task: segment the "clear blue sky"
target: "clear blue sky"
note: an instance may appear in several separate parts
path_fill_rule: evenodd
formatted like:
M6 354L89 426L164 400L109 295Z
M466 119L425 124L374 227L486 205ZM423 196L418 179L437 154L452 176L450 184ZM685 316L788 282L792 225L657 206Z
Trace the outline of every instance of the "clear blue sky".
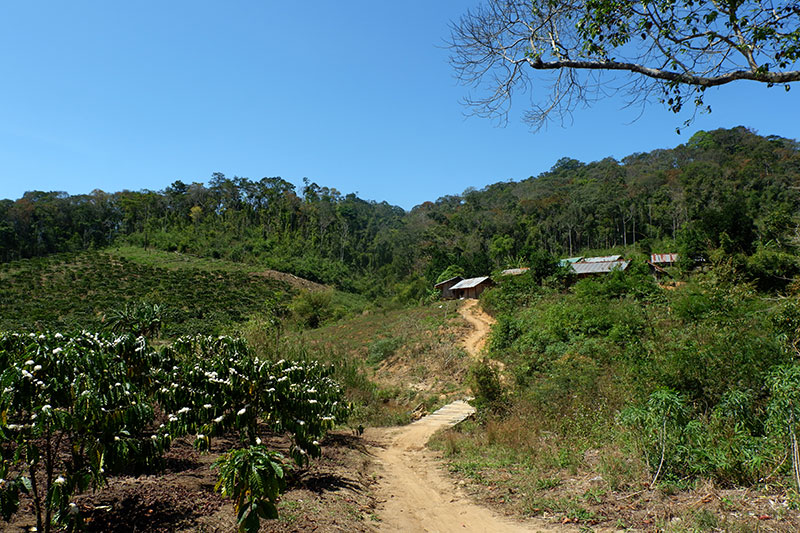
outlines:
M726 87L707 95L714 111L678 136L674 129L683 121L654 104L635 122L639 110L622 109L622 100L609 99L589 109L578 110L568 128L552 125L535 135L515 116L504 129L483 118L467 117L460 101L469 91L457 83L447 60L448 24L478 0L347 1L150 1L60 1L3 2L0 16L0 198L18 198L27 190L57 190L77 194L93 190L162 189L174 181L207 181L213 171L252 178L277 175L299 185L305 176L320 185L409 208L424 201L503 180L518 180L545 171L564 155L586 162L685 143L695 130L743 125L762 133L800 139L800 85L790 92L748 84ZM527 100L521 95L514 110L523 113Z

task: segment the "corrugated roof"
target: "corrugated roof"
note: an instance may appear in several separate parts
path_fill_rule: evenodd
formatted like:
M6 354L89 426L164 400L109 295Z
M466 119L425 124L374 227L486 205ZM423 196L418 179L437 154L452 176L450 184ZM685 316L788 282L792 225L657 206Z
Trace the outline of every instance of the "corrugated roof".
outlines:
M520 275L529 270L529 267L524 267L520 268L515 268L503 270L501 273L503 275Z
M582 256L580 257L573 257L559 260L559 265L562 266L567 266L574 263L581 261L583 258Z
M626 269L630 262L631 261L606 261L604 262L580 262L572 264L572 267L576 274L583 274L606 273L610 272L615 269L624 270Z
M451 290L472 288L477 286L489 279L490 279L488 275L483 277L471 278L463 280L451 287Z
M455 276L455 277L445 280L434 285L434 288L438 288L450 282L456 280L460 280L464 279L460 276Z
M651 254L651 263L657 263L655 264L664 263L673 263L677 262L679 257L677 253L669 253L665 254Z
M620 260L621 255L610 255L612 256L588 257L583 258L582 262L590 263L607 262L611 262Z

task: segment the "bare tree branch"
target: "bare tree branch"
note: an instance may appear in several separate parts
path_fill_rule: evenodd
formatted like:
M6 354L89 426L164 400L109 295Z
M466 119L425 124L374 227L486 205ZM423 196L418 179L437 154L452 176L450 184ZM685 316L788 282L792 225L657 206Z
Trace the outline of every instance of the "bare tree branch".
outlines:
M580 105L587 105L609 93L623 91L628 94L630 104L647 101L655 95L674 112L680 112L686 102L693 102L697 108L704 107L703 96L705 89L744 80L768 84L789 84L800 80L800 8L795 0L489 0L451 25L451 62L462 82L479 90L483 95L465 100L475 114L506 120L514 93L531 91L532 106L526 117L535 127L542 127L551 116L566 118ZM606 72L612 77L604 80L592 76ZM541 89L550 85L549 95L543 97Z

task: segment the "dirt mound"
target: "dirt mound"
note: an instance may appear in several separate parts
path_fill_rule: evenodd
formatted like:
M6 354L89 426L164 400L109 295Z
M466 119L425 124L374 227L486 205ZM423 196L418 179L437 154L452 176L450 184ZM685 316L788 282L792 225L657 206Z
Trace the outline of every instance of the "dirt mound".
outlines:
M291 274L273 270L265 270L250 274L256 277L277 280L286 283L294 288L312 291L318 291L329 290L328 286L311 281Z

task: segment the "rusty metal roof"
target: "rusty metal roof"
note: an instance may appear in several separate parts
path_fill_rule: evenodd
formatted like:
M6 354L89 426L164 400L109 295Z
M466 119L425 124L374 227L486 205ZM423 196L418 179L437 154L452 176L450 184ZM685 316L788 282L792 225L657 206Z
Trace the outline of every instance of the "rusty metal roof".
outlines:
M651 258L650 262L655 264L672 263L677 262L679 257L677 253L667 253L665 254L651 254Z
M601 263L617 261L621 259L621 255L610 255L612 256L591 257L587 257L583 258L581 262L590 263Z
M591 262L580 262L572 264L572 268L576 274L584 274L607 273L613 270L625 270L631 262L629 261L620 261L617 260L613 261L605 261L601 262L597 261Z
M451 287L451 290L462 289L466 289L476 287L487 280L491 280L489 276L485 276L483 277L471 278L463 280Z

